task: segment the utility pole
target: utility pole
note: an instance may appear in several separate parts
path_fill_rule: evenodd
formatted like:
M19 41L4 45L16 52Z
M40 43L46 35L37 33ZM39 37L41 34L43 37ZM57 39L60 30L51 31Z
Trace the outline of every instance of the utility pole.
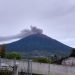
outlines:
M32 75L32 60L30 60L31 66L31 74L29 75Z
M27 75L29 75L30 71L30 63L28 58L28 66L27 71Z
M48 69L49 67L48 75L50 75L50 65L51 59L52 58L48 57L49 62L49 66Z
M14 65L13 68L13 75L18 75L18 69L17 65Z
M16 63L16 59L14 59L13 68L13 75L18 75L18 65Z
M1 55L0 57L0 71L1 69Z
M28 60L28 71L27 75L32 75L32 60Z
M32 75L32 59L31 61L28 57L28 66L27 71L27 75Z

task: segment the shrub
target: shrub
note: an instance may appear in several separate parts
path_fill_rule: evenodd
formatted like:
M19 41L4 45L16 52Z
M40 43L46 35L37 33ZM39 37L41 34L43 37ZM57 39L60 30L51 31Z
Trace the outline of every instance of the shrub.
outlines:
M0 75L12 75L12 72L7 70L0 70Z
M10 52L12 53L6 53L6 58L11 59L21 59L21 55L19 53L15 52Z
M51 63L51 60L47 58L42 57L40 58L34 58L33 61L35 62L46 63Z

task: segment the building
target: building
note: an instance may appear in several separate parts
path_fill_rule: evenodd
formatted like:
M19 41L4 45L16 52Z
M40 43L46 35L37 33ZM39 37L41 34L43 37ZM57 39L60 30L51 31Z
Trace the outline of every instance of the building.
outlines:
M70 57L66 59L65 58L62 62L62 65L75 67L75 57Z

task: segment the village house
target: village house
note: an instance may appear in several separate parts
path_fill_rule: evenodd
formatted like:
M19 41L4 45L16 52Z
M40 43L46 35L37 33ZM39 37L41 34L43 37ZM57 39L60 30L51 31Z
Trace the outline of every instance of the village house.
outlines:
M62 65L75 67L75 58L73 57L68 57L70 58L65 59L62 61Z

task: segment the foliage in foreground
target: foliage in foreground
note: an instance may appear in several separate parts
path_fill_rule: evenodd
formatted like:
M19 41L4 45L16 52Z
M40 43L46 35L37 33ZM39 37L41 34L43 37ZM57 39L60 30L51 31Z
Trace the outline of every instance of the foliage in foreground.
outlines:
M12 72L7 70L0 70L0 75L12 75Z
M19 53L15 52L10 52L12 53L6 53L6 58L11 59L21 59L21 55Z
M34 58L33 61L35 62L46 63L51 63L51 60L47 58L41 57L39 58Z
M71 57L75 57L75 48L73 48L71 53L70 56Z
M5 57L5 53L6 53L5 49L5 45L1 45L0 48L0 57L3 58Z

